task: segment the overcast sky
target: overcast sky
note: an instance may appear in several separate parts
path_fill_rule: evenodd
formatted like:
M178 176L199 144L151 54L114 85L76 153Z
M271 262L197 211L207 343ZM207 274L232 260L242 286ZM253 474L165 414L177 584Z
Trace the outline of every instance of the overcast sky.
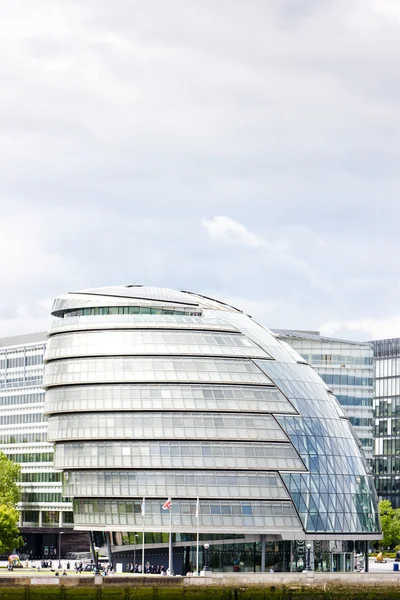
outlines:
M0 337L46 329L50 322L49 312L54 296L81 288L137 283L196 291L235 304L269 327L315 329L334 336L361 340L400 336L400 79L400 0L92 0L15 0L1 3L0 18Z

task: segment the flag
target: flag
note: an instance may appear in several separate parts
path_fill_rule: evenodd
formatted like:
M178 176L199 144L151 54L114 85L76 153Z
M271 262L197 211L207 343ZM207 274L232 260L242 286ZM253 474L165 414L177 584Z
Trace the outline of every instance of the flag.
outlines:
M200 508L199 505L199 497L197 498L196 507L196 519L199 519L199 511L200 513L199 508Z
M164 509L162 510L169 510L171 507L171 498L169 497L164 504L162 508Z
M145 497L143 497L141 505L141 511L143 517L145 514Z

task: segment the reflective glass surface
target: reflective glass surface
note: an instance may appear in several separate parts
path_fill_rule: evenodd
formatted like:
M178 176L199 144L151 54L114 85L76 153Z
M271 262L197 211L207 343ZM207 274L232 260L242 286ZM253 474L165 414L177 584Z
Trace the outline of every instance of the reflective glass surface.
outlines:
M318 374L332 390L348 416L356 434L363 446L363 450L367 459L372 460L372 450L371 441L373 434L373 363L373 350L370 343L348 342L343 340L326 337L318 333L294 332L284 330L279 335L280 339L284 338L300 354L308 361Z
M65 488L77 498L75 505L75 523L87 527L111 526L122 531L142 527L141 496L149 498L144 525L147 530L169 530L169 516L159 508L168 496L181 498L173 502L172 525L175 530L194 531L195 495L201 497L201 528L233 532L269 532L288 536L300 531L327 533L337 540L338 533L367 534L379 531L376 501L363 455L341 406L326 385L296 351L240 311L217 301L192 294L142 288L137 298L135 289L119 287L67 295L55 302L55 314L66 316L52 329L45 374L46 408L50 422L50 435L56 440L55 467L66 470ZM291 502L279 500L289 491L299 515ZM172 314L150 314L168 308ZM172 313L190 310L189 316Z
M106 383L119 382L200 382L262 384L271 383L270 379L251 361L247 359L171 358L117 358L82 358L78 360L66 359L51 362L46 365L43 386L94 383L102 382Z
M195 296L186 292L159 287L138 285L132 285L122 286L109 286L83 290L73 294L80 298L89 301L93 298L102 297L106 299L118 299L122 298L137 299L142 299L148 301L155 301L164 302L176 305L186 305L199 307L199 303Z
M299 476L283 474L283 479L287 486L307 531L321 532L344 531L373 532L379 530L379 519L377 513L376 498L371 477L358 442L348 420L342 417L342 410L339 404L334 402L311 367L304 365L278 365L262 361L257 364L269 374L294 405L301 410L303 417L277 417L278 421L286 432L308 468L310 473Z
M201 313L191 312L197 309L187 309L179 310L175 308L171 309L170 308L147 306L140 305L136 306L118 306L113 305L109 306L100 306L84 308L79 308L62 313L64 318L87 316L120 315L150 315L172 315L177 316L199 314Z
M200 500L199 525L200 530L238 530L242 529L259 531L265 529L278 531L283 528L301 530L301 524L291 502L231 501L222 501L216 500L208 501ZM143 517L141 513L141 501L115 500L82 500L74 500L75 525L111 525L118 526L129 525L138 528L143 526ZM172 526L178 529L182 528L188 532L197 528L196 509L196 500L189 501L172 499L171 514ZM162 509L164 501L146 500L146 510L144 518L144 529L161 531L170 527L170 512Z
M160 288L154 288L156 296L152 297L151 293L144 296L139 295L138 289L133 294L131 289L127 287L116 287L114 288L102 288L104 289L81 291L78 293L71 293L55 299L52 309L52 314L62 317L66 311L73 310L82 307L90 308L96 306L106 307L107 306L119 306L123 305L132 306L149 306L181 311L186 310L201 312L198 302L193 301L193 297L188 294L184 295L179 292L167 290L160 294ZM142 288L147 291L152 288Z
M52 324L50 335L72 331L84 331L114 329L144 329L163 330L163 329L216 331L223 332L237 332L236 328L217 318L204 318L200 316L179 315L133 314L116 314L104 315L102 314L82 317L73 317L70 312L67 319L56 319Z
M49 441L85 439L197 439L275 441L287 441L287 437L271 415L235 415L223 413L169 413L165 412L139 413L117 413L111 414L87 413L78 415L54 416L49 419L48 437Z
M172 385L100 385L51 388L46 393L46 400L45 411L49 413L92 411L148 410L227 411L277 413L295 413L296 411L280 391L272 387L255 387L240 385Z
M64 473L64 495L72 497L166 497L191 498L195 497L271 499L289 499L288 493L277 473L263 472L248 473L237 471L161 471L86 471L72 471Z
M375 383L375 395L374 402L375 406L374 451L374 458L373 462L376 488L380 499L389 500L394 508L400 507L400 400L400 338L393 338L380 340L373 342L374 351Z
M379 530L379 520L375 503L375 493L372 476L344 475L332 473L323 475L315 473L311 476L307 474L281 474L307 531L320 532L327 532L340 531L344 533L357 532L367 533Z
M293 447L288 443L190 442L128 442L92 442L60 443L56 445L54 466L58 469L81 468L101 468L105 467L114 468L185 468L226 469L234 466L241 469L258 470L304 470L304 466Z
M47 344L46 355L47 360L76 357L137 355L141 356L152 355L205 355L259 357L264 358L268 356L263 350L241 334L191 331L160 331L148 330L144 331L120 330L105 330L76 333L69 333L52 336Z
M0 339L0 439L1 451L12 460L20 464L21 468L18 483L21 493L21 497L17 507L20 513L20 526L31 526L29 519L24 518L31 513L35 513L38 524L47 525L45 519L50 509L54 514L58 527L66 509L72 510L72 504L68 498L62 499L61 473L52 471L53 455L53 445L47 443L47 418L43 413L45 393L42 388L43 370L43 360L46 344L46 334L36 333Z
M337 419L340 417L346 418L342 408L333 395L328 393L325 385L322 380L309 365L291 364L281 364L271 361L255 360L256 364L267 374L271 377L277 386L289 399L302 416L319 418L321 416L326 419Z

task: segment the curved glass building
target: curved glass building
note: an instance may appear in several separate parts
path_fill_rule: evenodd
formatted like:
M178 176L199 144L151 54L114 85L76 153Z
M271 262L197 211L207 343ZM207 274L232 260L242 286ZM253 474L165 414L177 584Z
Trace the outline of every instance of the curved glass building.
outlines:
M80 529L120 532L132 531L167 532L170 527L170 514L161 507L170 496L172 529L177 534L193 534L198 527L202 535L227 534L265 536L266 540L350 540L379 538L380 527L372 477L350 424L336 398L306 361L283 341L241 311L226 304L192 293L136 285L85 290L60 296L55 300L52 313L56 318L50 330L45 359L44 381L49 440L55 443L55 468L64 470L64 495L74 498L74 523ZM141 509L142 497L147 498L144 516ZM198 521L196 506L199 497Z

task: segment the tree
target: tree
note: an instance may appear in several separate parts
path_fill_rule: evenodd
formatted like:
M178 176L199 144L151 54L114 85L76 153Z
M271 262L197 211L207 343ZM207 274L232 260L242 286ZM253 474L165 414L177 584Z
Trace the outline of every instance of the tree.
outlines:
M382 528L383 538L379 544L384 548L393 548L400 543L400 509L394 509L390 501L384 500L379 503L379 508Z
M0 553L8 552L23 545L23 540L18 529L17 525L19 518L19 512L13 507L2 504L0 507Z
M17 482L20 472L20 465L9 460L5 454L0 451L0 554L21 546L23 542L18 529L19 514L16 508L16 505L20 498L21 494Z
M8 459L6 455L2 452L0 452L0 505L4 505L14 507L19 502L21 494L20 490L16 482L19 477L21 468L20 465Z

